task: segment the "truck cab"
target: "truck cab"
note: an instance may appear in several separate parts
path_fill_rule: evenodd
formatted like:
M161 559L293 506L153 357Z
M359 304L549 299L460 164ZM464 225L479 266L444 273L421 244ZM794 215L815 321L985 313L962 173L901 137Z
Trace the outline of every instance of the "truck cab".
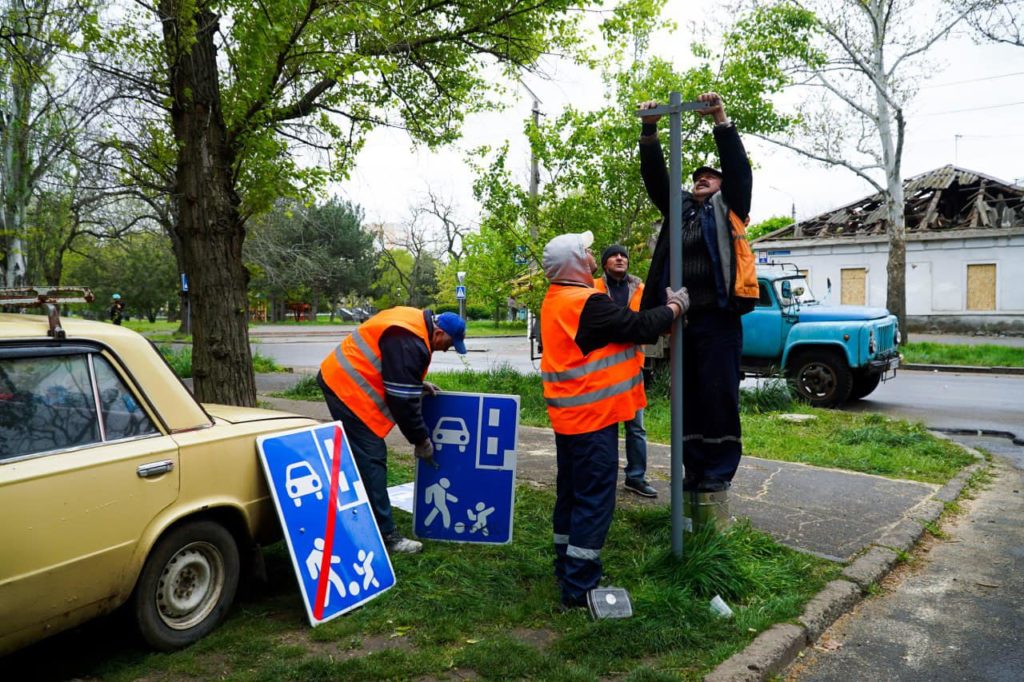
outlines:
M814 296L804 276L794 265L764 265L758 268L759 298L753 310L742 317L743 331L742 365L744 373L762 376L774 374L781 370L799 397L816 406L837 406L849 400L857 400L871 393L881 382L893 377L900 361L898 350L900 334L896 317L885 309L860 306L828 305Z

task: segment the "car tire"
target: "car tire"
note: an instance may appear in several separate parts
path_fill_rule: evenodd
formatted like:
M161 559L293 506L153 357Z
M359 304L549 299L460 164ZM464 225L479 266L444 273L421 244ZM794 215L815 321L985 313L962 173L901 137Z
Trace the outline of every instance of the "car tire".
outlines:
M147 559L136 586L132 605L137 627L145 641L158 650L171 651L186 647L210 633L224 620L235 597L239 580L239 551L234 538L222 525L208 521L199 521L180 526L171 531L157 543Z
M841 354L828 349L815 349L801 352L788 361L786 374L791 387L797 397L816 407L834 407L842 404L850 397L853 381L852 372Z
M877 372L858 371L853 374L852 388L850 393L849 400L853 401L862 399L874 391L881 381L881 373Z

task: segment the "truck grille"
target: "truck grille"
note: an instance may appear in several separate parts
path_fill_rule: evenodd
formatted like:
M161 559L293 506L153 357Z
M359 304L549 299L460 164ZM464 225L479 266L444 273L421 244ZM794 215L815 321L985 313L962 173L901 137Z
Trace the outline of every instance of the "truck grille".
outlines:
M878 326L876 330L876 340L877 346L876 355L891 350L895 347L895 321L889 321Z

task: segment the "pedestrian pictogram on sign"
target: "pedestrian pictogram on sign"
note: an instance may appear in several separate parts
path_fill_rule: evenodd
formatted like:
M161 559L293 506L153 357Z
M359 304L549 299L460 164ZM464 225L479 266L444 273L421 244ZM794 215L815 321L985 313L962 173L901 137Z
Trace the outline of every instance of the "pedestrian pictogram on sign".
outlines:
M466 287L462 285L456 285L456 299L460 300L464 300L466 297Z
M519 417L519 396L441 392L436 396L423 398L423 415L434 447L437 469L422 461L418 463L416 473L413 520L414 532L418 537L439 540L500 544L509 543L512 537L517 434Z
M318 625L361 605L395 585L394 572L340 422L257 438L261 462L281 521L311 625Z

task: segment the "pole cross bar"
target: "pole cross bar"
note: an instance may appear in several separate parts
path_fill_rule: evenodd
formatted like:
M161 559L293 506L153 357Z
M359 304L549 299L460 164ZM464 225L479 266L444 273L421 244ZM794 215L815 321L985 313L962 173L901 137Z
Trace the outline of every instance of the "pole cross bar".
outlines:
M683 387L683 328L684 316L680 315L673 323L671 338L671 453L670 467L672 552L675 557L681 558L683 554ZM669 187L670 285L674 291L682 287L682 239L681 216L682 188L681 153L681 111L696 111L707 108L709 104L702 102L682 102L680 92L671 92L668 104L652 109L634 111L636 116L668 115L670 120Z

